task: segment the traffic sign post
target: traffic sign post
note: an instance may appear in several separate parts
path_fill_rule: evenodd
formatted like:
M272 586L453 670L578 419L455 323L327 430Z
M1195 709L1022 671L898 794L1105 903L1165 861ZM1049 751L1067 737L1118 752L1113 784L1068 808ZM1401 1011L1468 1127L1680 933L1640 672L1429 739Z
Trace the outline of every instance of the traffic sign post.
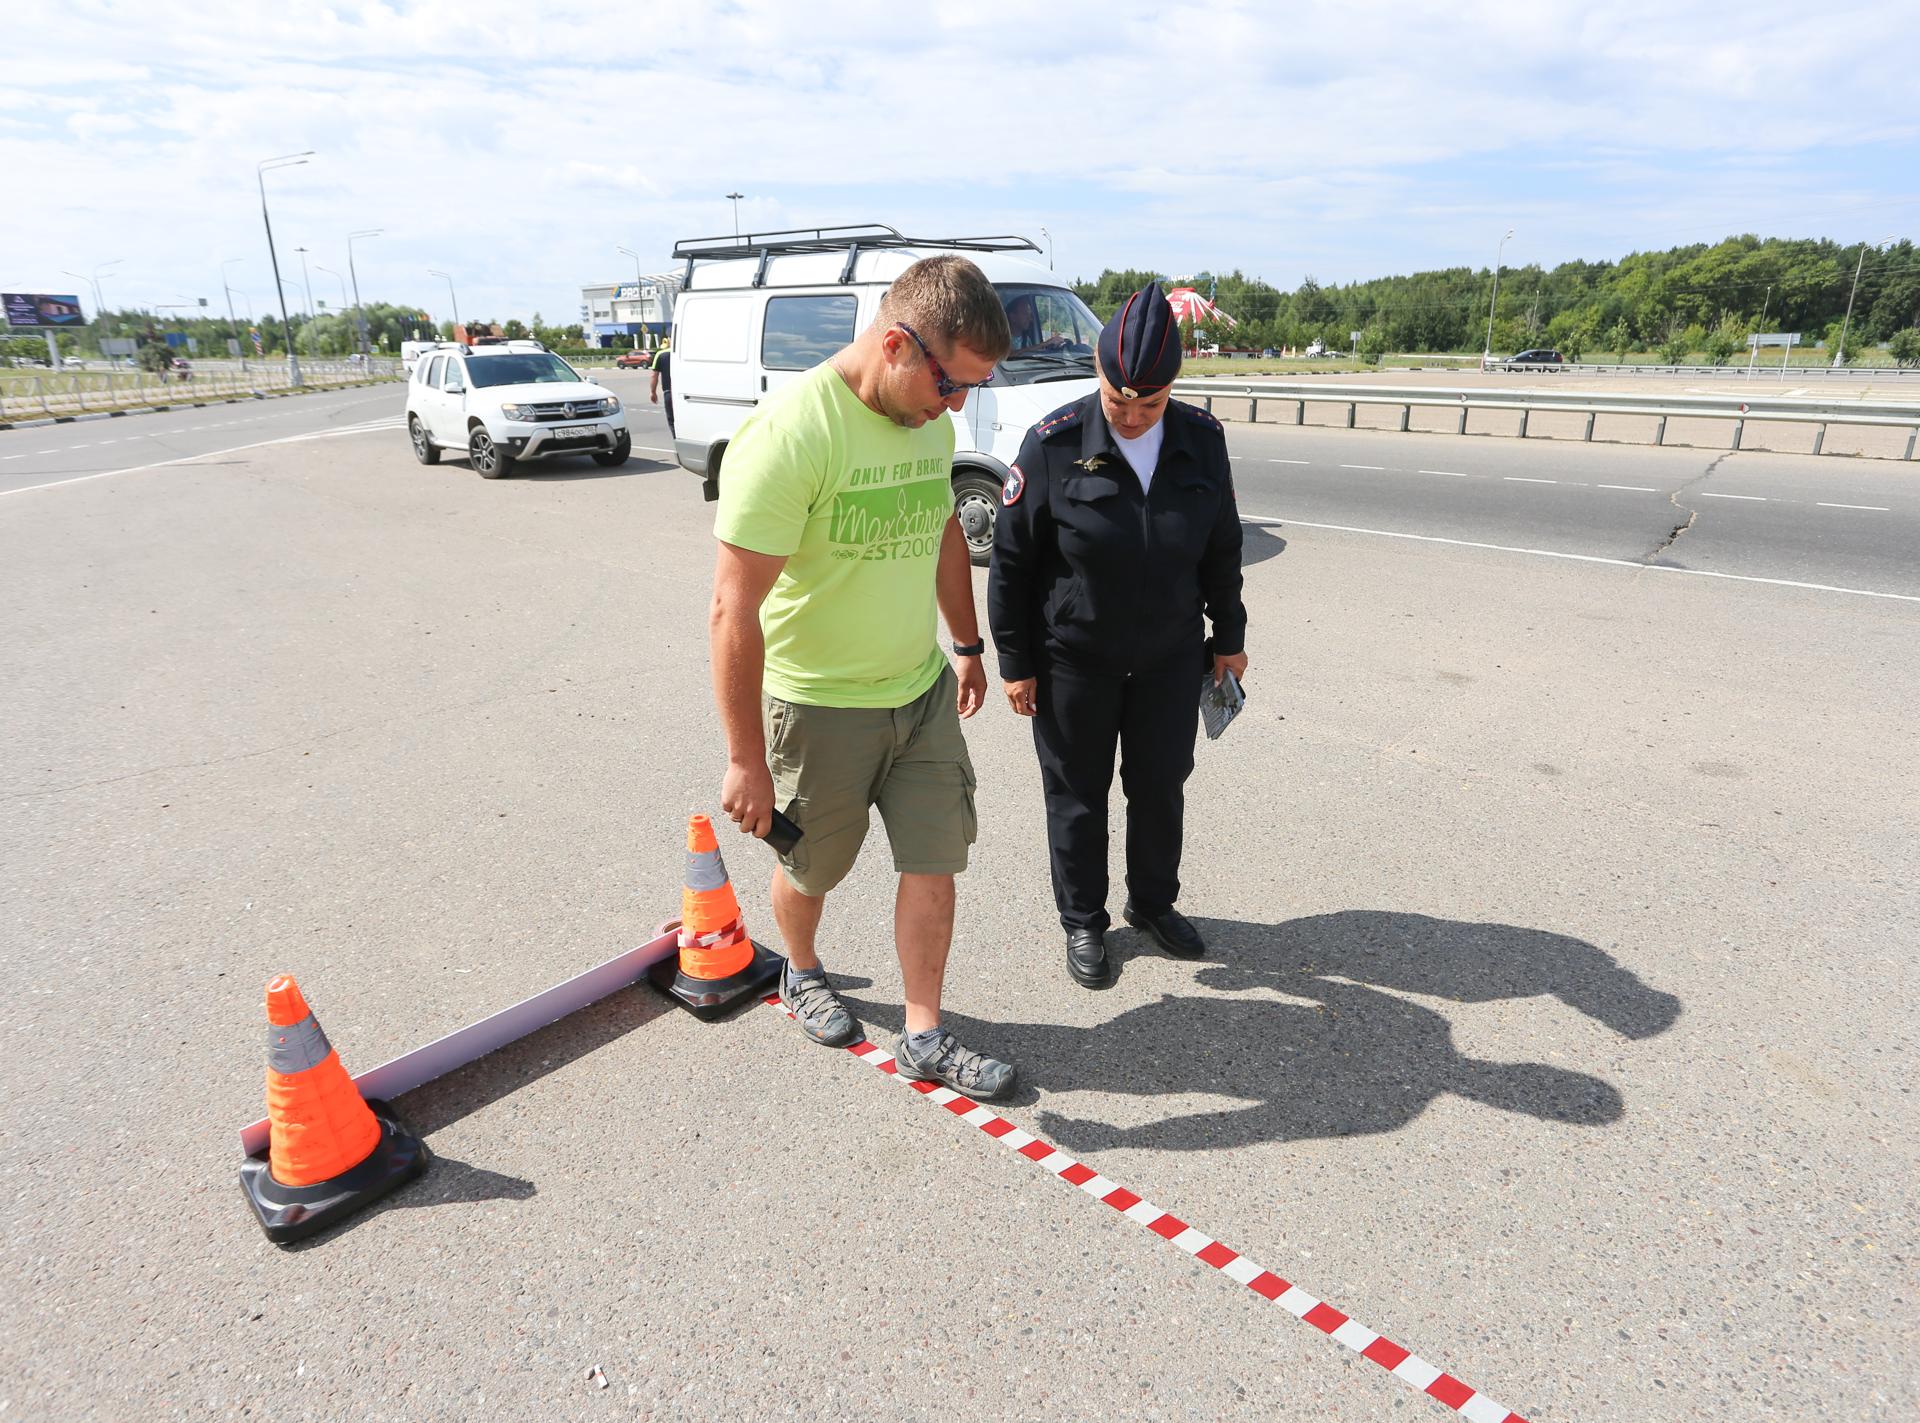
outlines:
M1749 336L1750 357L1748 377L1751 378L1760 348L1777 346L1783 349L1781 373L1782 379L1786 378L1789 356L1792 348L1801 342L1801 333L1756 333Z

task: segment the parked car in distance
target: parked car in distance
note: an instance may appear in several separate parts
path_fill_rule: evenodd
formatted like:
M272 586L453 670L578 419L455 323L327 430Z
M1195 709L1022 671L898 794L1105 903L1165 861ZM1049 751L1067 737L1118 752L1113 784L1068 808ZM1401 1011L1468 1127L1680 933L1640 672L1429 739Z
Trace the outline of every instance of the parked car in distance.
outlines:
M84 359L76 354L63 357L62 366L66 368L83 368L86 363Z
M1304 353L1306 357L1313 358L1325 356L1328 352L1323 341L1315 340L1307 346Z
M649 351L630 351L622 352L612 363L618 368L646 368L650 366L654 354Z
M1499 368L1505 371L1543 369L1559 369L1564 363L1558 350L1543 348L1536 348L1520 352L1499 362Z

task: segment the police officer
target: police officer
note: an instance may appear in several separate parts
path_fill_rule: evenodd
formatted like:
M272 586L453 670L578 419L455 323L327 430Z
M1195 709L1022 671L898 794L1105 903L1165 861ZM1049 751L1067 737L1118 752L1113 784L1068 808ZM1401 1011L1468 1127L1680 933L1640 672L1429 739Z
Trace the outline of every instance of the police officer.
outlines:
M1048 416L1031 430L1005 482L988 587L989 615L1004 689L1013 710L1032 719L1046 802L1052 880L1073 979L1092 988L1112 981L1103 934L1108 926L1108 804L1117 746L1126 805L1127 923L1144 929L1171 954L1191 958L1205 952L1198 930L1177 910L1185 782L1192 769L1202 675L1244 674L1246 613L1241 598L1241 536L1223 429L1209 413L1168 398L1182 358L1176 319L1157 283L1132 294L1102 331L1097 352L1099 391Z

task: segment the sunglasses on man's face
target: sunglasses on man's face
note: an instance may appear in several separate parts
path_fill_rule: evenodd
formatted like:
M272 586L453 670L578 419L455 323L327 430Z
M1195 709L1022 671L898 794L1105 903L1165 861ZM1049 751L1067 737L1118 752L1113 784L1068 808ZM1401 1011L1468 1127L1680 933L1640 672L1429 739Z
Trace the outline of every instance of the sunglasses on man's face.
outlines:
M951 398L956 394L961 394L987 386L991 383L991 378L973 383L956 382L950 378L942 365L915 331L904 322L894 323L911 338L922 354L935 378L937 393L943 401Z

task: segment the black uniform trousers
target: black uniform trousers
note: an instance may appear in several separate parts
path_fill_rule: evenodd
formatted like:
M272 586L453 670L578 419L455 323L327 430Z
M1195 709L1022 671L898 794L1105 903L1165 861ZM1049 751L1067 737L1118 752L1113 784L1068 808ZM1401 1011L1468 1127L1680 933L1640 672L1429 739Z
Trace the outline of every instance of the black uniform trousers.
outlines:
M1154 915L1173 907L1178 897L1183 831L1184 783L1193 769L1203 648L1197 645L1191 656L1149 671L1127 675L1091 671L1052 657L1037 666L1036 710L1033 725L1047 812L1052 881L1061 922L1067 930L1108 928L1108 808L1117 746L1125 801L1127 889L1136 909Z

